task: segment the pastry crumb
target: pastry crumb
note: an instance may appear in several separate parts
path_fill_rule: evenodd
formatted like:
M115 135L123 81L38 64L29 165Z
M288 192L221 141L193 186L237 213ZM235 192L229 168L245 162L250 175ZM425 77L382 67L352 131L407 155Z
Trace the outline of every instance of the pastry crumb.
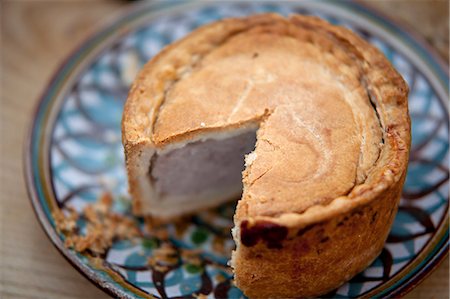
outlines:
M53 218L55 222L56 228L59 234L60 233L71 233L75 231L77 226L76 224L77 218L78 220L78 215L75 210L71 209L68 214L69 215L65 215L61 210L57 210L52 213Z
M139 226L134 217L130 215L118 214L112 211L113 201L111 194L105 193L100 196L97 202L86 206L81 212L77 212L74 208L66 208L65 211L58 210L53 213L57 230L65 236L65 246L79 253L85 253L89 255L94 259L98 267L102 267L103 260L103 256L116 240L128 240L135 244L139 243L138 239L144 235L147 237L155 237L158 241L159 247L152 249L151 256L147 258L147 263L154 271L167 272L181 264L185 263L198 267L204 266L205 261L201 258L202 250L197 248L190 249L184 248L177 248L170 242L168 229L165 222L160 222L150 217L144 217L144 228L145 232L140 231ZM184 217L175 221L174 225L177 235L183 235L188 227L189 219ZM215 238L212 243L212 247L219 252L225 252L224 240L219 238ZM79 227L77 223L81 220L86 223L84 227ZM145 251L139 251L138 255L145 256Z
M147 261L150 266L154 269L160 272L164 272L168 270L172 267L178 264L179 260L178 253L176 249L169 244L164 243L158 248L153 250L152 254Z
M65 235L65 246L81 253L89 251L94 255L103 255L116 239L133 239L141 234L135 222L132 218L125 215L120 215L111 211L113 199L110 193L103 193L97 202L84 208L82 215L78 214L74 209L70 209L67 216L60 210L53 213L57 230ZM78 233L77 221L83 216L87 223L84 233Z

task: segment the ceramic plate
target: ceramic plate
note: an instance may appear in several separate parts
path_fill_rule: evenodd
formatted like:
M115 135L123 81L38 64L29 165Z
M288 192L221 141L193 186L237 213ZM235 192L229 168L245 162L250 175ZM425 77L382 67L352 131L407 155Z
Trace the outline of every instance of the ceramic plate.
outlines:
M232 224L233 203L196 215L181 229L175 225L168 225L169 240L160 240L157 236L144 232L138 240L116 242L94 263L88 254L82 255L64 247L64 237L55 230L55 211L73 208L81 212L87 204L95 202L102 192L112 193L116 213L129 214L129 203L120 128L122 110L129 86L140 67L166 45L182 37L197 27L222 18L271 11L285 15L296 13L316 15L354 30L381 50L403 76L410 86L409 100L412 123L412 148L408 174L399 211L384 250L373 264L346 284L327 295L335 298L364 296L371 297L399 296L410 290L434 268L448 252L449 155L448 68L437 59L426 46L405 30L366 8L350 2L245 2L151 2L133 6L107 27L87 41L68 58L50 82L38 105L25 154L29 194L38 217L51 240L66 258L95 284L112 295L125 298L155 297L160 298L191 298L203 293L210 298L239 298L245 296L231 283L232 276L226 264L233 246L229 230ZM173 265L162 269L150 265L148 261L165 241L176 248ZM198 249L201 259L194 264L180 254L184 249ZM78 224L81 230L85 224L80 220ZM138 225L143 221L136 219Z

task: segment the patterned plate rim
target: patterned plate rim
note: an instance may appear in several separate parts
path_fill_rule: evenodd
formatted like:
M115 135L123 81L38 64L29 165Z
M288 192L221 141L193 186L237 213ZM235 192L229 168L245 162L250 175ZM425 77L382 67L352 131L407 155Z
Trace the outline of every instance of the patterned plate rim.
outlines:
M73 253L66 248L55 230L48 208L42 202L52 205L51 198L55 194L49 194L39 182L49 182L48 168L48 156L50 151L46 147L46 143L50 139L55 116L59 111L59 106L64 101L56 101L64 86L70 85L63 79L68 74L78 73L83 64L85 55L94 56L100 53L107 41L125 35L122 24L127 24L143 16L154 17L176 6L185 5L184 1L174 2L153 1L149 3L140 3L131 5L105 21L96 32L92 34L71 51L56 70L38 99L24 144L24 173L27 191L35 213L41 225L52 243L65 258L84 276L105 292L115 297L132 298L134 294L128 290L123 289L123 285L117 282L111 283L106 281L97 273L88 267ZM380 297L403 296L425 279L444 259L448 254L449 220L447 211L436 232L429 242L405 268L399 272L387 282L382 284L364 296L375 296ZM386 27L385 30L401 38L403 44L411 45L413 50L437 78L444 94L448 96L448 67L437 53L427 44L423 38L403 24L399 24L368 5L346 1L336 2L327 0L319 3L346 9L371 20L380 27ZM194 1L196 5L201 5L202 1ZM43 162L33 157L43 158ZM444 104L449 115L448 107ZM40 140L44 141L41 146Z

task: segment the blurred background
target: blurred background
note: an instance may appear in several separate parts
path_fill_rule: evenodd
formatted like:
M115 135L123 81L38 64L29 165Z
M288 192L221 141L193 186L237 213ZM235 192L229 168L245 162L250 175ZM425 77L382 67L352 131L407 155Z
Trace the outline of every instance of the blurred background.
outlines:
M104 298L108 296L90 283L59 254L48 239L39 225L30 205L24 185L22 171L22 146L27 128L30 122L33 108L51 76L69 53L86 38L98 30L107 19L113 18L131 3L126 1L89 1L1 0L0 4L1 22L1 115L1 189L2 193L0 225L1 293L7 298ZM399 23L406 26L426 40L445 62L449 61L449 1L414 0L366 1L361 2L380 11ZM447 258L432 275L405 298L448 298L449 266Z

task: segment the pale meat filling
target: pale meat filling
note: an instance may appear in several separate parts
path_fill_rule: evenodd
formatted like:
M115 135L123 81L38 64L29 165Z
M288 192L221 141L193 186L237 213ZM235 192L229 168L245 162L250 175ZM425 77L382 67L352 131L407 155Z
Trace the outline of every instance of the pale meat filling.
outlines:
M213 193L217 190L227 189L235 193L239 193L242 189L242 176L241 174L244 169L244 156L249 153L254 149L256 141L256 132L252 131L243 133L239 135L219 140L211 139L191 143L162 155L157 155L152 165L150 180L153 184L156 191L162 200L175 196L178 197L183 196L187 198L190 194L194 196L201 193Z

